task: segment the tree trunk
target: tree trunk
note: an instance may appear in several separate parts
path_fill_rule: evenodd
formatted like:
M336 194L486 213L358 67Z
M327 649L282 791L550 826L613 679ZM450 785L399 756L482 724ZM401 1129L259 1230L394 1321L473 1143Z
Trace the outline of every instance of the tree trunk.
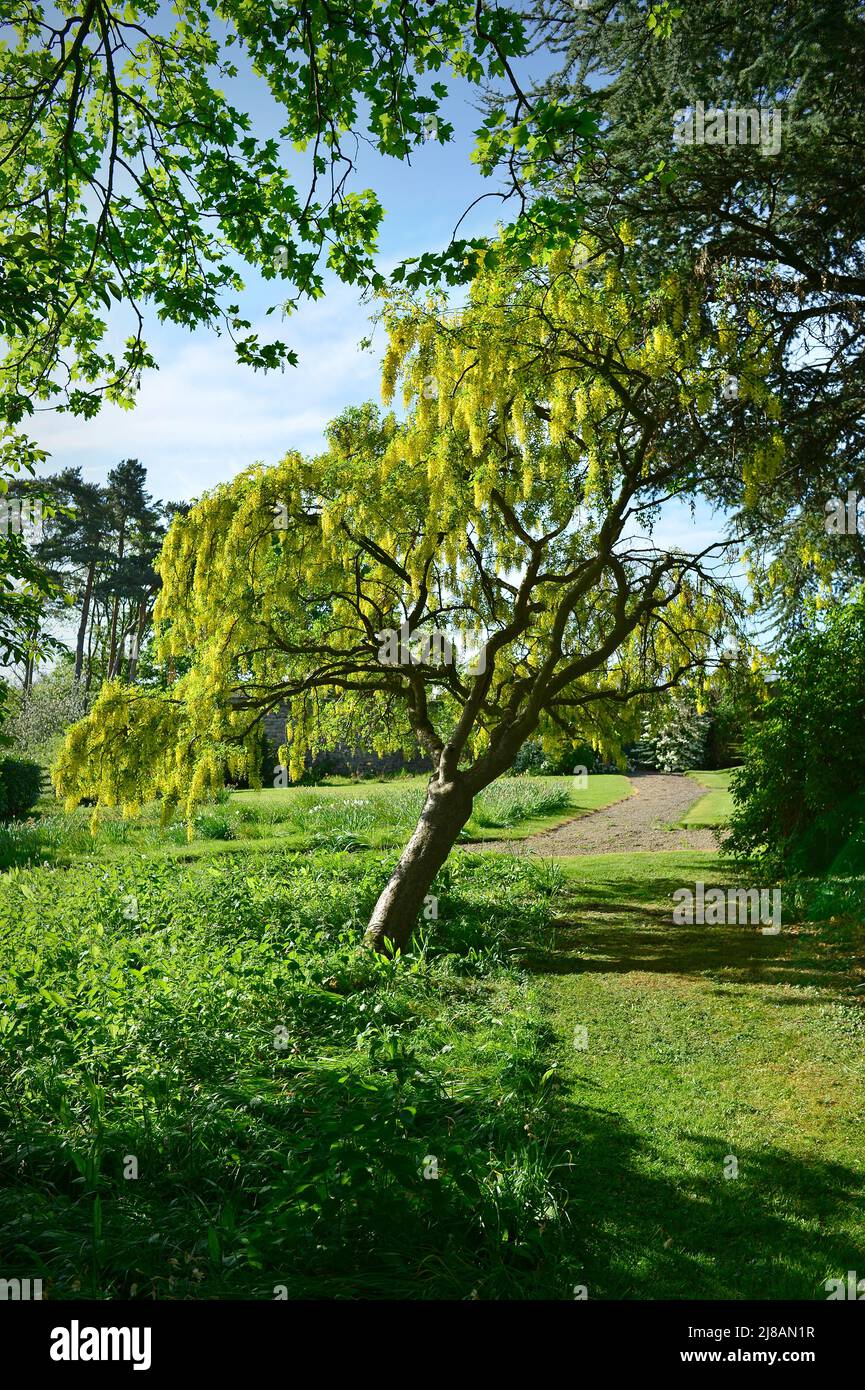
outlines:
M107 679L113 679L119 668L117 645L117 629L120 599L119 593L115 592L113 600L110 634L110 644ZM118 547L117 559L116 582L119 583L121 579L121 571L125 548L125 517L121 524Z
M85 691L89 692L91 687L92 677L92 651L94 628L99 619L98 604L94 606L94 615L88 633L87 643L86 672Z
M459 834L471 815L472 797L465 787L454 781L440 784L434 776L429 785L426 801L419 822L374 909L364 939L366 945L380 951L395 947L403 949L408 945L417 919L433 879L446 860Z
M84 647L90 612L91 599L95 576L96 565L93 561L88 569L83 600L82 614L77 636L74 678L76 684L80 683L82 673L84 657Z
M129 685L133 684L135 680L143 637L148 618L146 597L141 600L138 612L137 625L135 631L135 646L128 663L126 678Z
M34 673L34 658L31 651L26 658L23 685L23 693L26 697L32 690Z
M114 675L115 665L117 654L117 629L119 602L119 597L114 595L110 628L109 650L109 654L106 679L111 680Z

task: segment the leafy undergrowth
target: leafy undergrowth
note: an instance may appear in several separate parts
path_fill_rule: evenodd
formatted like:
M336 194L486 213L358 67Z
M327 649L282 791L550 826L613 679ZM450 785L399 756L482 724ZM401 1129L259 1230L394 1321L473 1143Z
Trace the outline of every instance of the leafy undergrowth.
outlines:
M437 879L438 919L412 954L391 962L357 950L361 929L389 865L378 855L250 855L182 867L132 859L121 865L87 864L71 869L12 870L0 885L0 945L3 964L0 1066L0 1247L4 1277L42 1277L45 1297L272 1298L284 1289L288 1297L565 1297L575 1238L564 1211L561 1164L547 1107L550 1034L528 1006L523 952L548 945L553 871L526 861L457 856Z

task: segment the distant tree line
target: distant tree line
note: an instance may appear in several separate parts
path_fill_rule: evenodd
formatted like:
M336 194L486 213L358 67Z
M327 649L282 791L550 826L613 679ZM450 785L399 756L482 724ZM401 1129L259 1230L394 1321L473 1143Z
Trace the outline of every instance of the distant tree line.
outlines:
M135 681L161 581L154 566L173 515L188 510L187 504L155 501L146 488L146 467L136 459L125 459L109 472L104 484L83 478L81 468L67 468L38 482L40 496L49 501L28 547L32 561L45 578L40 606L26 614L29 629L20 633L21 658L15 667L25 697L33 688L45 628L52 627L57 635L55 650L67 650L72 661L72 683L87 692L109 679ZM11 486L13 491L28 491L28 483Z

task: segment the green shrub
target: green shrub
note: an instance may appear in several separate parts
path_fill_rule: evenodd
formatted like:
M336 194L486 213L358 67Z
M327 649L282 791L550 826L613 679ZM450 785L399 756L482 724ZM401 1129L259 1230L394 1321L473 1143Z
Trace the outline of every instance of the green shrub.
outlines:
M810 616L804 630L795 636L780 663L762 721L751 729L746 742L744 766L734 774L731 783L734 805L727 846L739 855L761 861L774 874L820 874L857 875L865 869L865 712L865 590L853 601Z
M212 811L210 812L203 812L196 817L195 828L197 835L206 840L230 840L236 837L235 826L231 815L223 811Z
M23 818L35 806L41 794L43 771L39 763L11 758L3 758L0 762L0 816L5 819Z
M813 921L852 924L857 940L861 938L862 924L865 920L865 876L851 877L840 877L832 875L817 879L800 878L789 885L787 891L787 906L794 920L799 916L808 921Z
M9 721L6 731L16 749L44 763L51 749L56 751L68 728L86 715L93 697L72 681L70 669L62 668L33 686L26 696L19 696L17 708Z
M704 769L720 770L742 763L746 732L758 716L763 704L764 690L762 677L759 672L754 672L744 660L740 660L716 672L707 692L709 726Z
M556 775L560 776L571 775L577 767L585 767L588 772L599 771L599 760L593 748L587 744L581 744L563 753L549 757L544 751L540 740L529 739L523 744L514 761L511 771L513 775L528 774L546 776Z

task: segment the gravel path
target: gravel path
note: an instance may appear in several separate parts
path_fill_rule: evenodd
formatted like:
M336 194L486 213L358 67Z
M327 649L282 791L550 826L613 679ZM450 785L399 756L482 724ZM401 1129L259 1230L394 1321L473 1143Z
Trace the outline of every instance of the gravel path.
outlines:
M678 774L640 773L629 778L634 795L604 809L570 820L559 826L524 839L475 842L462 846L466 851L496 851L519 855L563 856L624 852L698 850L714 851L719 847L712 829L670 829L707 790L691 778Z

